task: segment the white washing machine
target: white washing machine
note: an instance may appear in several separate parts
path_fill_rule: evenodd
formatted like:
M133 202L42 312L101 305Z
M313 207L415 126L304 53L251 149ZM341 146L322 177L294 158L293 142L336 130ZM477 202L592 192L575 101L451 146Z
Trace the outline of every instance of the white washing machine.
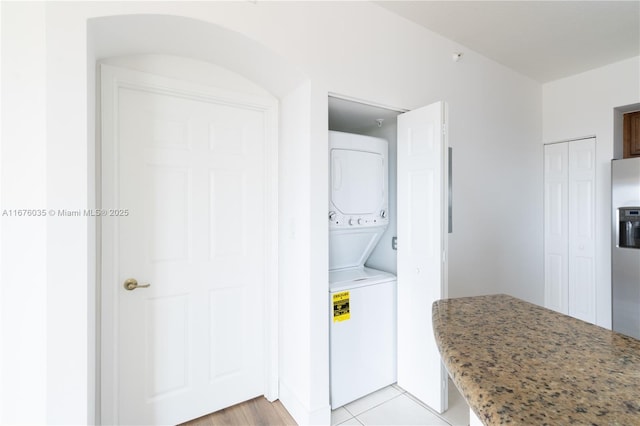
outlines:
M396 325L396 277L390 273L365 267L364 264L379 241L388 225L388 143L383 139L331 131L330 135L329 269L329 277L331 377L331 405L334 409L386 386L396 382Z

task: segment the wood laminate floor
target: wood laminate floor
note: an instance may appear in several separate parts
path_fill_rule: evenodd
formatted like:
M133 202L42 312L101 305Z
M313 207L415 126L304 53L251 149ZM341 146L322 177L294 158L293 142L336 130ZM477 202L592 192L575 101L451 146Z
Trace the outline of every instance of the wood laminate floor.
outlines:
M185 423L180 426L216 426L220 425L237 426L296 426L295 422L278 399L272 403L262 396L221 410Z

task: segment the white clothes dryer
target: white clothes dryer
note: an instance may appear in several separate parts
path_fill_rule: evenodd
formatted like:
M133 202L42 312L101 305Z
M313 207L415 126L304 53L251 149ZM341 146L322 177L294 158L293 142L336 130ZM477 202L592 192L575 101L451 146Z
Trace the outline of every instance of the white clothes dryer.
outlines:
M388 142L384 139L340 132L329 131L329 159L330 177L329 224L330 230L343 229L364 228L374 226L388 226Z

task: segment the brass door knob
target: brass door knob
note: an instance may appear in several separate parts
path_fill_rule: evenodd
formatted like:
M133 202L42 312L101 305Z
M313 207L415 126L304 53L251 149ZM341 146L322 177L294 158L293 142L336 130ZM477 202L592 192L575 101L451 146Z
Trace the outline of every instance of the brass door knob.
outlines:
M136 289L137 288L145 288L150 287L150 284L139 285L136 279L132 278L126 279L123 285L126 290L131 291Z

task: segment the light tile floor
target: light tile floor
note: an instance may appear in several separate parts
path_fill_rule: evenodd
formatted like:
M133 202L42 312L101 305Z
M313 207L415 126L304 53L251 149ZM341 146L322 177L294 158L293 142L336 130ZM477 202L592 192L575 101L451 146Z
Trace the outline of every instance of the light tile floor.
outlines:
M458 426L464 426L469 425L469 408L464 399L457 390L454 384L449 379L449 410L439 415L398 386L394 385L384 388L332 411L331 424L345 426L390 425Z

